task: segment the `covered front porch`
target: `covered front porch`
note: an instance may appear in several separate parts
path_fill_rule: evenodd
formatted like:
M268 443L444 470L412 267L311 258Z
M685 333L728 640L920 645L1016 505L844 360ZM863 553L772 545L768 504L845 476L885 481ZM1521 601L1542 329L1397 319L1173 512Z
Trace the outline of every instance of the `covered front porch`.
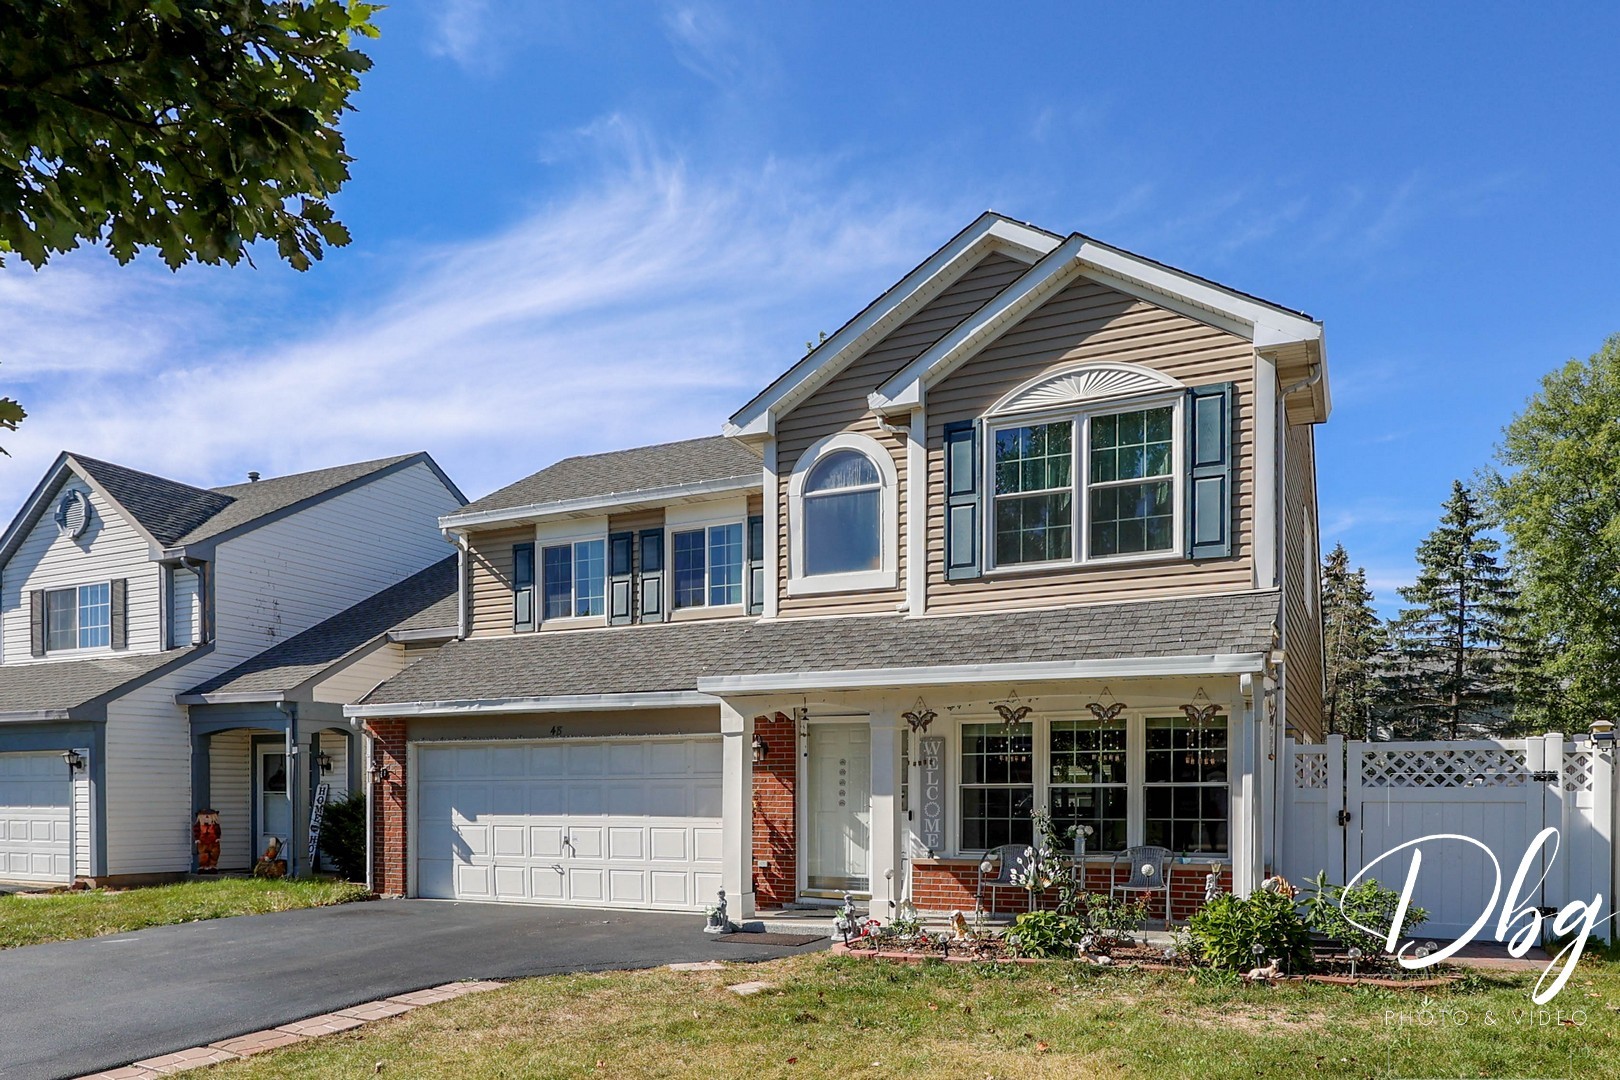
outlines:
M330 869L318 849L312 862L308 848L311 810L322 787L329 804L363 789L363 754L356 749L356 734L343 717L341 705L316 702L259 701L191 705L193 823L198 812L207 809L218 814L219 848L215 871L250 871L275 838L289 877ZM193 843L193 871L209 869L200 863L198 846Z
M1202 902L1210 873L1221 889L1245 894L1260 884L1270 864L1272 840L1263 808L1273 804L1275 730L1263 655L1200 657L1196 663L1116 663L1082 675L990 679L970 674L885 672L823 676L817 681L847 684L768 689L759 684L812 681L791 675L704 680L703 691L721 698L728 782L734 760L751 772L751 785L727 785L726 884L734 912L778 909L839 903L846 892L870 903L872 916L888 922L907 898L925 914L975 909L985 854L1005 845L1039 844L1034 813L1044 809L1069 854L1081 861L1088 891L1108 892L1111 875L1123 880L1130 869L1114 857L1130 847L1152 844L1172 851L1170 918L1184 920ZM1031 901L1023 887L987 888L982 905L990 913L1021 913ZM1153 916L1163 917L1163 899L1153 898ZM1087 829L1082 850L1071 837Z

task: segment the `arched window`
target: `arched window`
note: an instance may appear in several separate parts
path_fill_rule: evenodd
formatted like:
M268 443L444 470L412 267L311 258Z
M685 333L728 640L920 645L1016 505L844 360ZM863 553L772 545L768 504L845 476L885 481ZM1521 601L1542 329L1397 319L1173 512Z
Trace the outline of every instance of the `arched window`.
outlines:
M805 574L812 575L881 570L882 549L881 536L882 486L878 469L864 453L851 449L833 451L820 459L809 473L801 496L805 535Z
M876 441L861 433L845 432L825 438L807 449L795 464L789 484L790 566L789 595L889 588L897 586L898 509L897 474L892 454Z

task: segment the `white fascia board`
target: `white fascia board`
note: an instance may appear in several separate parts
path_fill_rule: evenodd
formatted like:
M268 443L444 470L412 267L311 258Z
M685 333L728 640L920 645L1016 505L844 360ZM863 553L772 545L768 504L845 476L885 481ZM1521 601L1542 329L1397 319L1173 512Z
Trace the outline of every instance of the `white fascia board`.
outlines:
M908 411L920 404L925 386L937 381L1059 288L1079 275L1253 341L1256 348L1303 342L1319 346L1324 332L1321 324L1100 243L1075 233L983 308L869 395L869 406L885 415Z
M936 369L945 370L986 344L1013 321L1055 290L1071 276L1085 239L1076 234L1057 246L1023 275L869 396L869 405L873 410L889 415L914 409L921 404L924 381Z
M352 718L398 718L465 715L487 715L544 712L594 711L701 707L718 705L718 699L708 694L695 691L669 691L663 692L569 695L517 698L469 699L445 701L348 705L344 707L344 716Z
M1046 232L987 212L874 301L867 309L797 363L768 390L731 417L722 432L733 437L773 435L775 417L805 397L816 386L854 360L862 352L966 272L992 249L1024 261L1037 261L1058 244L1058 240Z
M43 710L30 710L0 713L0 724L15 723L31 723L51 721L63 721L72 719L71 710L59 709L45 709Z
M181 704L199 704L204 705L277 703L287 699L287 691L270 690L272 691L256 691L213 693L188 693L176 695L176 701Z
M447 641L458 637L459 629L455 624L450 626L396 630L389 631L385 637L389 643L410 643L440 641Z
M1131 658L991 664L970 664L816 672L799 672L699 678L698 691L718 697L755 693L871 689L900 687L1107 678L1241 674L1263 671L1265 658L1263 652L1152 658Z
M437 524L445 533L458 533L469 529L509 522L537 522L546 519L615 509L629 504L670 502L716 494L763 489L763 473L756 477L752 475L580 498L539 503L472 513L457 513L440 517Z

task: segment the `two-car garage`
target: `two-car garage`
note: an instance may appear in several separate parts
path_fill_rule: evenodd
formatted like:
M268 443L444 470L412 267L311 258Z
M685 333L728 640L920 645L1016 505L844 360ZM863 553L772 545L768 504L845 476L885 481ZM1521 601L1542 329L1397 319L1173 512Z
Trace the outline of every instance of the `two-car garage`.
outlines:
M0 881L50 885L69 884L73 879L72 783L60 752L36 753L0 753Z
M711 903L721 885L722 744L716 735L414 743L416 893L425 898L696 911Z

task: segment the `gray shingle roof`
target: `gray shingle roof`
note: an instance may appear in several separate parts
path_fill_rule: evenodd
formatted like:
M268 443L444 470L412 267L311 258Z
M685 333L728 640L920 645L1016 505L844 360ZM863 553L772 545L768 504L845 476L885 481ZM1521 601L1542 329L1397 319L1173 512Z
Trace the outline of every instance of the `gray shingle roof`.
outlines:
M0 714L69 711L76 709L164 666L182 662L199 653L199 648L155 653L104 657L73 661L56 661L8 665L0 670Z
M365 644L394 629L455 626L456 556L450 556L192 689L187 693L200 694L290 691Z
M638 491L699 482L746 477L762 480L762 462L756 455L722 435L585 456L567 458L467 505L458 514L509 509L565 500L631 494Z
M228 495L188 485L112 463L73 454L72 459L147 531L162 545L172 545L229 506L232 500Z
M69 457L164 547L202 542L413 458L426 455L418 452L211 489L203 489L70 452Z
M984 664L1262 652L1270 647L1279 593L1268 591L1170 600L908 619L896 614L827 619L715 620L596 630L529 634L452 642L372 691L365 705L589 694L694 690L700 677L899 668L956 663Z

